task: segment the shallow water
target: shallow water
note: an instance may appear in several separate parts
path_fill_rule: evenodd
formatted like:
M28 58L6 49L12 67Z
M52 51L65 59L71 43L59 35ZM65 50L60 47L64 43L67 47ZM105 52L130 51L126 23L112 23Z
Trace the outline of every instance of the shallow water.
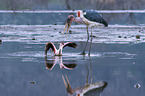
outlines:
M107 28L93 28L93 41L91 53L90 58L88 55L84 56L78 54L82 52L82 48L85 46L86 38L86 30L85 26L79 25L73 25L71 28L72 33L67 35L68 36L62 35L62 31L65 25L6 25L2 25L0 28L0 39L2 40L2 44L0 44L0 79L0 92L1 96L8 96L13 95L18 96L49 96L67 96L67 92L63 82L62 75L68 74L67 75L73 89L81 86L85 86L87 78L87 74L89 74L88 78L88 82L91 83L91 77L93 83L98 82L104 81L108 83L106 87L103 91L96 91L97 96L101 94L104 96L143 96L145 93L145 81L145 73L144 69L145 57L144 52L145 54L144 31L145 26L129 26L115 25L111 25ZM68 47L64 48L63 52L63 56L58 57L53 55L50 50L48 53L47 59L44 54L44 50L46 42L52 42L58 47L60 42L66 42L71 41L77 43L78 47L74 49ZM133 87L137 84L141 85L139 88ZM136 39L136 35L140 35L140 39ZM86 52L88 52L88 46ZM51 69L47 68L51 66Z
M27 42L27 44L43 44L47 42L47 41L56 42L73 41L78 42L82 41L83 43L84 41L86 42L87 35L86 34L86 26L82 25L72 25L69 33L66 37L65 33L63 36L63 33L64 25L1 25L0 28L1 36L0 36L3 41L10 42ZM144 32L145 26L134 26L116 25L109 25L109 27L105 28L92 28L93 38L93 42L96 43L108 43L106 44L115 43L125 44L132 43L140 43L145 42L145 34L144 36L145 30ZM135 38L138 34L140 37L140 39ZM91 30L92 29L88 30L91 31Z

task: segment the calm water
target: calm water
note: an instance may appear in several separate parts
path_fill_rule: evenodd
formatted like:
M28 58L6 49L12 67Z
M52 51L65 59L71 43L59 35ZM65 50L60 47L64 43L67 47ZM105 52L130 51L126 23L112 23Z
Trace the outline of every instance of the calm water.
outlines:
M101 28L97 29L97 28L93 29L93 41L91 53L90 58L87 54L86 56L77 55L82 52L82 48L84 47L86 39L86 31L85 26L80 26L76 25L71 27L72 33L65 37L66 36L61 34L64 26L45 25L43 26L0 26L1 37L0 38L4 41L0 45L0 92L1 96L63 96L67 96L67 92L63 82L62 75L67 75L73 89L81 86L85 86L88 75L88 82L91 83L91 78L93 83L98 82L104 81L108 83L106 87L103 91L96 91L97 96L101 94L104 96L143 96L145 93L145 72L144 68L145 60L145 55L144 30L144 26L116 26L112 25L105 29ZM60 42L64 42L71 41L77 43L78 47L75 49L67 47L63 50L63 56L59 57L56 56L54 57L50 50L46 59L44 52L45 44L49 41L53 42L58 48ZM136 39L136 35L140 35L142 37L140 39ZM138 83L141 87L137 88L133 87ZM63 67L60 66L61 62L63 63ZM117 37L121 35L121 38ZM36 40L32 40L33 37ZM88 52L88 49L85 51ZM56 62L56 64L53 63Z
M17 11L16 12L10 11L0 11L0 25L48 25L46 24L57 25L63 24L64 25L66 21L66 19L69 14L74 14L72 15L76 16L75 12L71 10L67 10L62 12L59 12L58 9L56 13L55 11L50 12L52 11L46 12L45 10L43 11L21 11L23 12ZM110 11L106 11L106 12L102 10L98 10L106 21L107 21L109 25L112 24L131 25L138 25L145 24L144 19L145 21L145 15L144 13L140 13L140 11L145 11L143 10L137 10L134 12L130 13L130 10L124 11L124 13L122 13L123 11L116 10L116 12L112 13Z

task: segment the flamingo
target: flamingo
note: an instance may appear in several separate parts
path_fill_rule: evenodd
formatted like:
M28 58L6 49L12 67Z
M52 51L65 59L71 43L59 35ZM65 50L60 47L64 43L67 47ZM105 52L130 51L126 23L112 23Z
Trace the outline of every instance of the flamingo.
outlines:
M56 64L59 64L60 68L63 69L73 70L77 65L78 64L73 63L69 61L70 62L63 62L62 57L63 56L55 56L54 55L53 60L47 60L47 57L45 57L46 64L45 62L46 66L46 69L51 70L53 69Z
M73 42L61 43L60 44L58 51L55 46L52 42L47 42L45 48L45 55L47 55L47 51L51 48L55 56L61 56L62 55L62 51L64 47L68 46L69 47L76 48L77 46L77 44Z

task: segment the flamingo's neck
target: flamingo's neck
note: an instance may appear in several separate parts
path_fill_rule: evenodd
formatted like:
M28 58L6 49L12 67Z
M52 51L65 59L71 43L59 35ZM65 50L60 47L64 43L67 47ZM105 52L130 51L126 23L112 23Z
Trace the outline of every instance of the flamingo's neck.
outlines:
M63 45L62 47L61 43L58 50L56 49L54 50L54 54L58 56L61 56L62 54Z
M63 46L64 45L60 44L59 49L59 55L62 55L62 52Z
M58 56L61 56L62 54L62 49L58 49L57 51L57 48L54 54Z
M62 55L62 51L63 47L61 45L59 48L59 54Z
M54 49L54 55L55 53L57 49Z

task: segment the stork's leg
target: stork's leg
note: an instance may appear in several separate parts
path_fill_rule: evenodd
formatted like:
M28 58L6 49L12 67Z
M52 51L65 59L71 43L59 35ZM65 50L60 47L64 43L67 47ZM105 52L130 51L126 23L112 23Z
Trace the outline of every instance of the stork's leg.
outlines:
M86 63L87 72L87 76L86 85L90 84L88 82L89 73L89 69Z
M85 51L88 43L89 37L88 26L87 27L87 34L88 38L87 36L87 41L83 51L80 55L85 55L86 54Z
M92 43L92 26L91 28L91 41L89 51L88 55L90 56L91 47Z
M92 83L92 64L91 59L89 59L90 63L90 67L91 75L91 85Z

